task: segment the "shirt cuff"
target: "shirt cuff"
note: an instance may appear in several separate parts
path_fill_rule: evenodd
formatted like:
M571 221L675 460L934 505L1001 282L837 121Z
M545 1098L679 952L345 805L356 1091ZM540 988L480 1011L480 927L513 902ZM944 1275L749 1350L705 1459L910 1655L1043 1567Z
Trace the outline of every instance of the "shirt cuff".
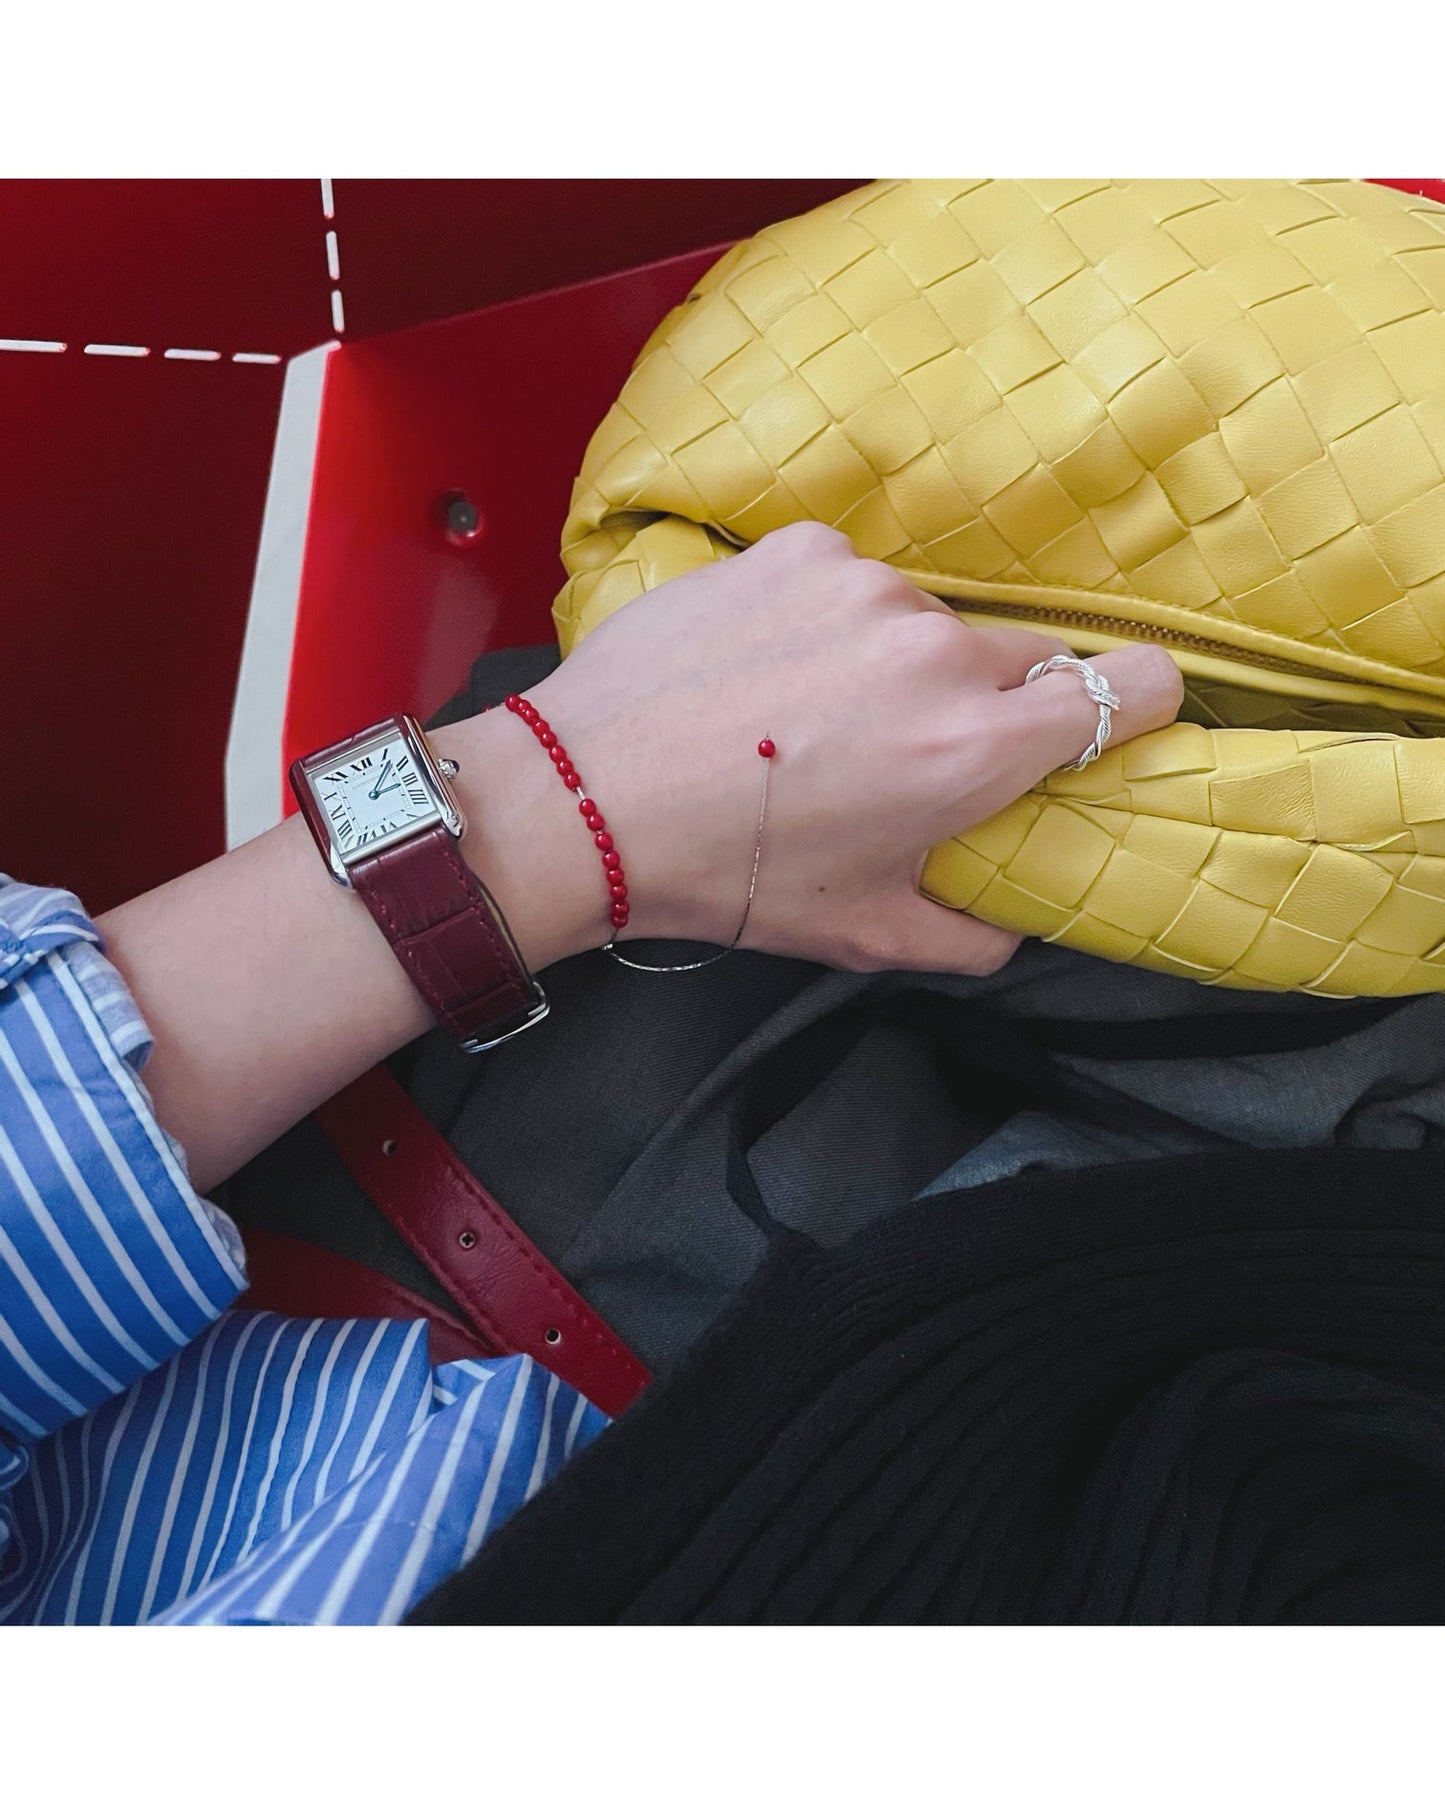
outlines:
M100 936L73 894L17 884L0 874L0 1435L20 1443L36 1440L130 1386L203 1330L245 1287L239 1235L227 1217L193 1192L179 1147L160 1129L139 1074L155 1043L121 976L102 954Z

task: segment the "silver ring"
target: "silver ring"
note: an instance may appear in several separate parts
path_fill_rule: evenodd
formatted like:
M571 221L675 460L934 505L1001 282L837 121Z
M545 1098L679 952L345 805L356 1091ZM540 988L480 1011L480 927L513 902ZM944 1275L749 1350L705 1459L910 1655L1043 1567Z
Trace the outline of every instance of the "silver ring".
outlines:
M1121 705L1120 699L1105 680L1088 661L1064 654L1056 654L1032 666L1023 680L1026 685L1049 673L1067 670L1079 675L1090 698L1098 706L1099 718L1094 738L1078 758L1060 768L1082 770L1100 756L1111 735L1113 714Z

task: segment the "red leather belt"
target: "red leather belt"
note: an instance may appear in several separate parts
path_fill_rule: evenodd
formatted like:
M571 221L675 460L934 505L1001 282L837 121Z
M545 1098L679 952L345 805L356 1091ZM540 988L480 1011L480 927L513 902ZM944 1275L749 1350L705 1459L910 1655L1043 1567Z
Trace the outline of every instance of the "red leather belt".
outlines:
M451 1296L468 1327L495 1353L527 1352L612 1416L624 1411L651 1379L649 1371L511 1220L385 1068L378 1065L316 1111L316 1119L354 1178ZM379 1279L374 1314L397 1315L394 1285L385 1299ZM344 1313L360 1313L353 1281Z
M366 1319L385 1317L402 1321L426 1320L429 1330L428 1345L433 1365L465 1358L488 1358L504 1351L420 1295L375 1270L307 1242L247 1225L243 1230L247 1259L249 1287L242 1306L272 1310L291 1316L315 1316L321 1309L328 1315Z

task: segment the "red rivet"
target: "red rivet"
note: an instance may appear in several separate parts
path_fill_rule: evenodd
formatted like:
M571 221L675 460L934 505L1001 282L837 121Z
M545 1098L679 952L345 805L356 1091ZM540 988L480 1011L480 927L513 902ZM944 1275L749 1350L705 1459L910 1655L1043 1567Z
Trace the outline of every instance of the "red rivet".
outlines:
M759 756L765 759L770 759L774 757L776 752L776 747L771 738L764 738L759 744L757 748Z

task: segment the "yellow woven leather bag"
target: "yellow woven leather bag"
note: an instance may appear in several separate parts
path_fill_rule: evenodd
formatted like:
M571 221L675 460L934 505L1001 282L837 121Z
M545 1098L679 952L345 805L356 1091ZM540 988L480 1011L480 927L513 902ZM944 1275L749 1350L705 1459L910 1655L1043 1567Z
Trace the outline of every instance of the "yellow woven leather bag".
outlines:
M1142 966L1233 986L1379 996L1445 988L1445 610L1445 206L1360 182L922 181L874 184L734 247L657 330L588 449L563 539L568 581L554 609L563 650L636 594L801 519L826 521L970 618L1049 630L1088 654L1140 637L1165 642L1186 672L1185 720L1047 782L993 819L932 851L925 892L1006 927Z

